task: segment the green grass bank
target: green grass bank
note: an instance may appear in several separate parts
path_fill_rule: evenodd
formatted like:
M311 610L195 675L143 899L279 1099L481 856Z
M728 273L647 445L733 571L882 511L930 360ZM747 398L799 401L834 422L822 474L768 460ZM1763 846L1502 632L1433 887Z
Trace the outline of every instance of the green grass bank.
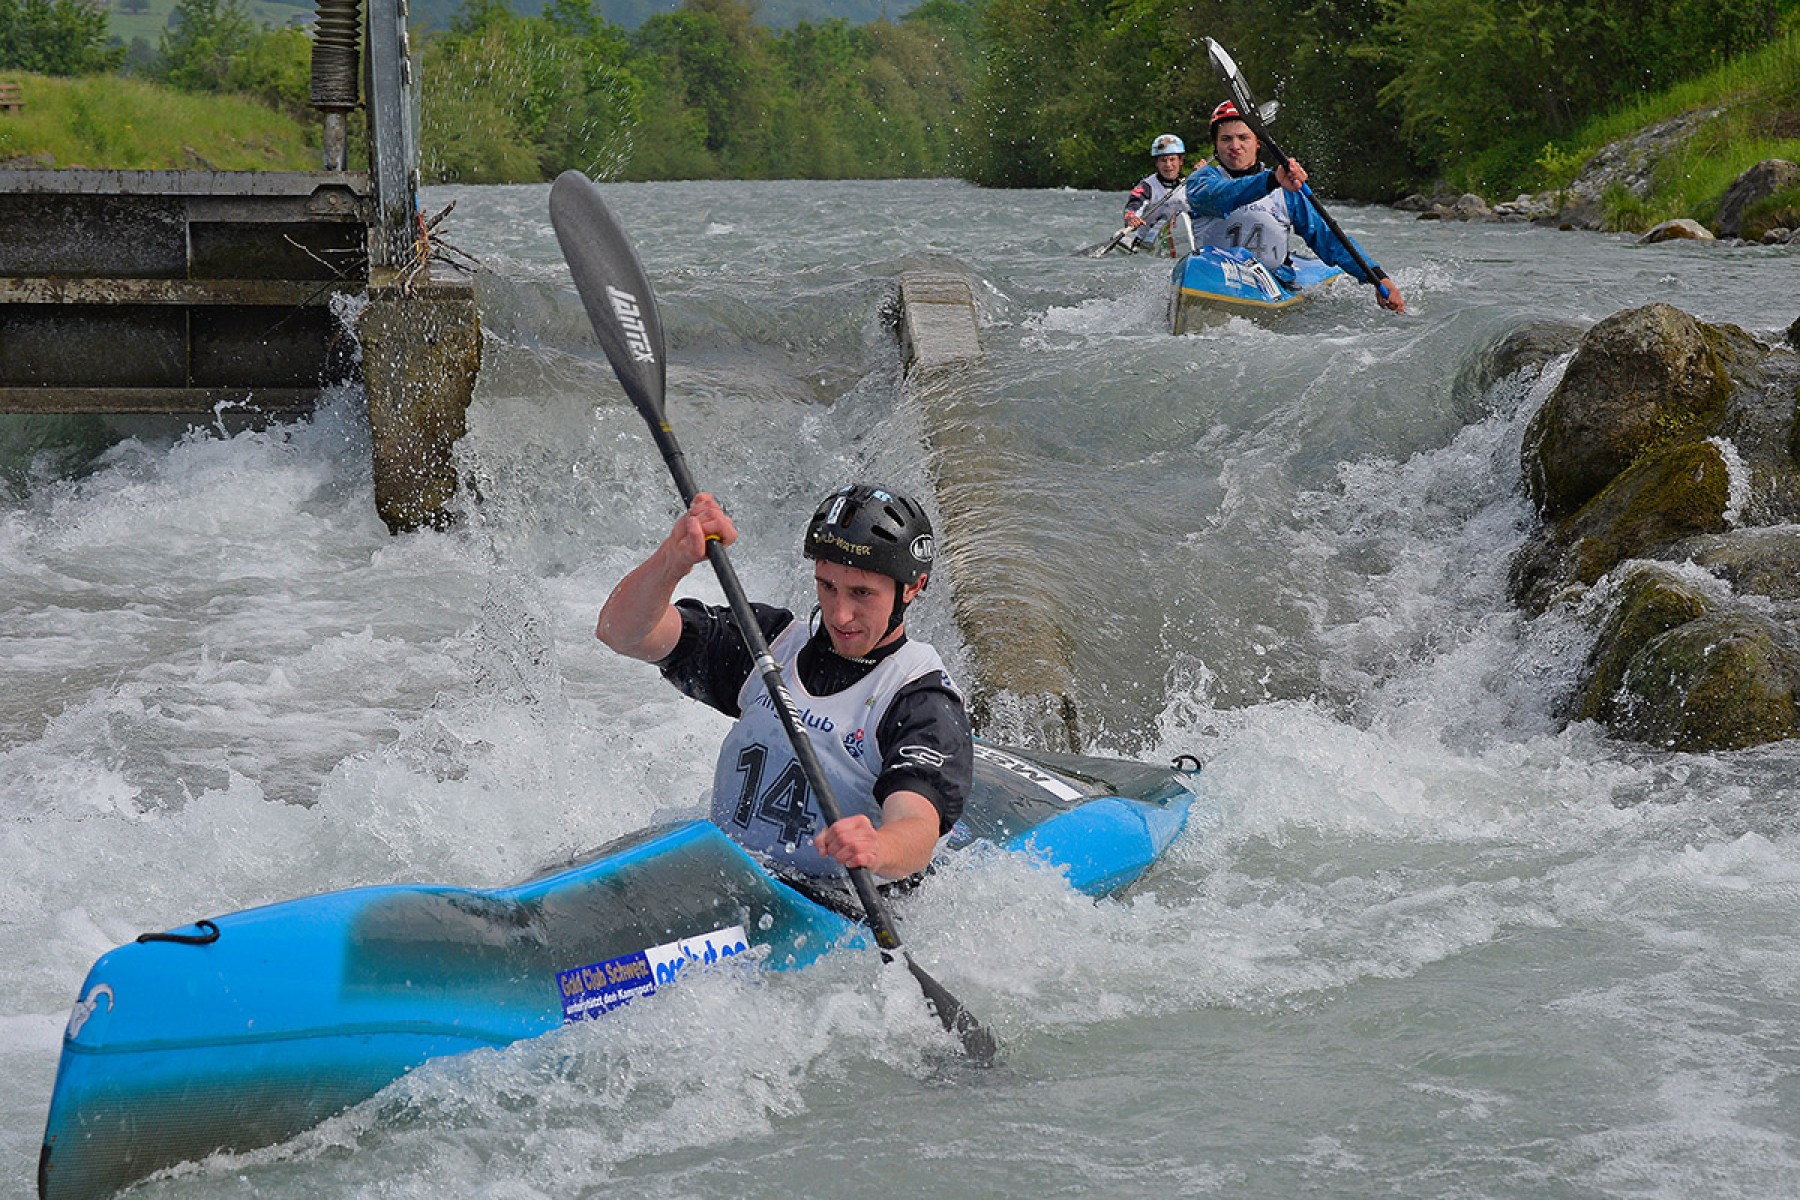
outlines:
M1617 188L1605 197L1606 223L1613 229L1641 231L1664 220L1687 216L1708 224L1716 216L1723 193L1740 174L1760 161L1772 158L1800 162L1800 30L1790 29L1769 45L1736 58L1709 73L1656 94L1648 94L1585 125L1567 140L1546 146L1537 161L1535 177L1516 180L1522 190L1557 190L1568 187L1588 160L1606 146L1688 113L1706 113L1691 133L1658 157L1648 193L1640 197ZM1784 209L1796 217L1787 227L1800 226L1800 189L1793 189L1762 204L1773 224Z
M68 78L0 72L0 82L18 82L25 103L19 111L0 112L0 166L117 169L308 170L319 167L318 132L248 98L187 93L131 77L107 75Z

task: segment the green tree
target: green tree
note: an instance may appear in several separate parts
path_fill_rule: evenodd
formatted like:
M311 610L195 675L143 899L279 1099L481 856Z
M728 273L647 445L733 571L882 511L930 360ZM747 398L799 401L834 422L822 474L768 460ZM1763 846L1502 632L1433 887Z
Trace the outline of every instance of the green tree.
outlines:
M694 166L709 158L734 177L767 177L777 173L781 152L777 140L768 136L770 124L791 123L793 94L777 88L770 52L771 33L753 22L753 11L745 0L686 0L680 10L650 17L633 38L634 49L646 59L644 75L655 82L650 103L697 116L701 136ZM696 128L686 120L677 122L675 128ZM697 170L672 177L692 177L702 173ZM668 147L658 151L666 160Z
M849 110L848 134L857 144L863 174L875 176L943 176L959 169L963 160L960 128L973 102L972 78L966 58L967 48L961 37L925 20L904 20L897 24L879 20L862 28L868 56L858 81L863 103Z
M305 30L289 26L253 32L241 52L229 60L218 90L253 96L274 108L304 122L313 121L311 102L311 69L312 37Z
M0 69L64 76L115 70L123 58L123 49L109 47L106 9L87 0L0 0Z
M420 152L426 177L434 181L515 182L548 178L571 166L599 175L617 175L626 153L643 89L625 63L627 49L623 33L600 17L586 0L561 0L539 17L519 16L497 0L475 0L460 10L449 32L428 42L424 51Z
M177 0L159 43L159 63L152 76L178 89L199 92L218 92L227 90L225 83L233 58L247 49L256 31L242 0Z
M773 47L774 60L793 98L775 135L788 151L785 174L809 177L844 178L876 173L865 168L874 150L863 128L879 117L865 91L870 54L867 35L839 18L816 24L802 21L776 38Z
M1071 137L1083 89L1097 82L1096 73L1089 69L1092 49L1104 35L1107 14L1104 7L1075 0L991 0L982 11L981 39L984 57L976 101L979 122L972 140L971 175L977 182L993 186L1035 186L1056 180L1094 182L1095 164L1070 161L1087 156Z

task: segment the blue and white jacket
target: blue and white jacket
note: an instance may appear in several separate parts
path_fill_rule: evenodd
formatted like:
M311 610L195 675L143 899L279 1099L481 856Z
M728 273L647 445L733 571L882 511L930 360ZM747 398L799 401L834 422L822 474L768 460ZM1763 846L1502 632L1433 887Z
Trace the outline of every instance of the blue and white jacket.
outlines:
M1262 169L1237 178L1215 163L1193 171L1186 185L1188 205L1197 244L1226 247L1246 244L1230 233L1234 217L1251 226L1290 228L1324 262L1338 267L1366 284L1377 285L1385 273L1365 252L1362 257L1375 271L1372 279L1363 271L1350 247L1361 253L1361 245L1338 238L1305 193L1282 190L1272 169ZM1286 262L1286 245L1247 246L1273 270Z

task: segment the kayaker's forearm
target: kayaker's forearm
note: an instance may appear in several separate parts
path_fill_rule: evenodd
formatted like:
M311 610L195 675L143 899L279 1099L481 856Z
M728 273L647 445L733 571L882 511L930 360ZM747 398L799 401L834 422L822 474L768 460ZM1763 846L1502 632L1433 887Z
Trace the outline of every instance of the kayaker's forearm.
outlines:
M914 792L895 791L882 802L881 825L875 826L866 815L848 816L823 830L816 840L817 850L848 868L864 868L885 879L902 879L922 871L929 865L941 832L938 811L924 796Z
M729 547L737 539L736 529L714 496L699 492L656 550L615 586L601 610L596 627L597 638L622 655L654 663L673 653L681 634L681 617L671 604L676 587L700 563L707 560L710 540Z
M1338 267L1365 284L1380 287L1388 274L1346 233L1341 237L1333 230L1316 208L1304 195L1290 193L1287 200L1288 210L1295 232L1321 260Z
M672 602L675 589L689 571L683 564L671 563L661 549L623 578L602 606L596 626L596 637L618 654L655 663L672 653L681 633L681 619Z
M929 865L938 840L938 823L934 814L931 818L911 817L885 821L878 831L881 839L882 859L872 869L875 874L886 879L903 879L923 871Z
M940 835L940 818L938 810L926 797L916 792L900 790L889 794L882 802L883 821L878 831L881 839L881 861L872 868L876 874L888 879L901 879L922 871L929 865Z

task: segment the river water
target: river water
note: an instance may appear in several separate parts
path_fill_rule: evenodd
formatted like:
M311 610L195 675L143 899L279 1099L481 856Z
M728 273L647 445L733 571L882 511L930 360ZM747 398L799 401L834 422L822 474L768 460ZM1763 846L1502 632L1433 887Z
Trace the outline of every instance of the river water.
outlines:
M1800 256L1512 226L1440 224L1348 205L1337 214L1398 280L1414 312L1396 319L1348 283L1264 328L1241 321L1180 339L1165 333L1166 261L1074 256L1117 226L1120 196L1080 191L988 192L949 182L606 186L659 291L670 342L670 418L702 486L724 495L745 534L733 557L752 595L800 605L809 588L797 533L817 494L865 473L932 495L938 443L988 446L968 536L1007 576L959 581L954 549L914 623L971 680L983 666L951 617L952 596L1005 593L1060 632L1086 746L1141 757L1202 756L1204 812L1135 894L1096 905L1021 860L960 861L909 908L905 934L918 959L1002 1036L1005 1062L987 1073L950 1064L907 976L851 954L790 977L705 976L599 1021L505 1049L436 1062L297 1142L150 1182L145 1198L998 1196L1771 1197L1793 1194L1800 1155L1800 744L1716 756L1657 753L1554 720L1591 634L1566 615L1525 623L1504 602L1507 563L1532 523L1518 483L1518 443L1542 388L1478 385L1481 353L1536 319L1580 326L1658 298L1772 338L1799 314ZM461 453L480 494L454 533L390 537L373 512L366 433L353 395L332 396L311 422L262 432L126 440L77 470L53 428L0 466L0 855L0 1198L28 1197L64 1019L91 960L142 931L319 890L408 879L494 886L700 800L724 722L591 639L599 600L664 531L675 507L668 475L594 345L547 222L547 187L432 190L450 241L479 258L487 357ZM891 298L903 270L965 274L974 284L986 356L956 377L954 410L933 427L900 379Z

